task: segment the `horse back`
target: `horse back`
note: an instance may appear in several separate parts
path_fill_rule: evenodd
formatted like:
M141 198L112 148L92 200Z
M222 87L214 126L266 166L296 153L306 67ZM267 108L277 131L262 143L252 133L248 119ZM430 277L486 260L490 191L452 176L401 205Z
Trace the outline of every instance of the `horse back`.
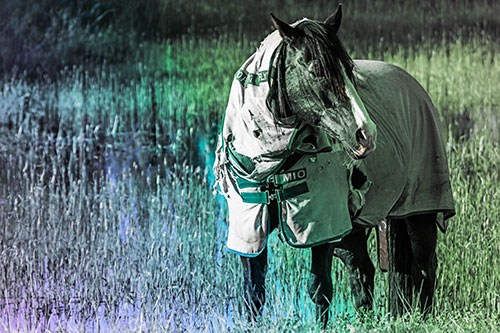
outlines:
M442 212L444 219L455 214L445 148L438 114L428 94L412 76L400 67L380 61L355 60L355 70L357 90L371 118L377 126L377 149L362 162L362 167L373 184L366 197L366 204L362 211L358 223L374 225L384 218L397 218L425 212Z

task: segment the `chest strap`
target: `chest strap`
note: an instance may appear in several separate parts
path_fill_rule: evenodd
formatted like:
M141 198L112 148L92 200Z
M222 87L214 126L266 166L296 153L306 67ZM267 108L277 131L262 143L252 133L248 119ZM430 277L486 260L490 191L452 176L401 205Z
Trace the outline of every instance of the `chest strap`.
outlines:
M269 204L271 200L277 199L280 202L297 196L301 194L309 192L306 182L303 182L287 188L283 188L283 185L295 181L305 179L307 176L305 169L294 170L286 173L278 174L270 176L266 181L258 182L249 181L238 177L237 179L238 188L242 190L247 189L253 189L253 191L240 191L240 195L244 203L261 204Z

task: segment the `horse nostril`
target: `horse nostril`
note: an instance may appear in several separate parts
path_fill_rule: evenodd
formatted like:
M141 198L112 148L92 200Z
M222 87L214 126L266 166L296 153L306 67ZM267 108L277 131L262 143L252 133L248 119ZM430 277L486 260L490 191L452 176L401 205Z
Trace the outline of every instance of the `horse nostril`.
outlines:
M358 143L363 144L368 140L365 130L363 128L359 128L356 132L356 138L358 142Z

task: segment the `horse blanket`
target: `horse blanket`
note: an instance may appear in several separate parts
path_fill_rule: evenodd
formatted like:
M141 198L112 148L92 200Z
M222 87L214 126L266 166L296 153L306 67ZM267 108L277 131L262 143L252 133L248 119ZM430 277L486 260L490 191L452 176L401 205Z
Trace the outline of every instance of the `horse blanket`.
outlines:
M280 46L282 39L277 31L267 37L256 51L235 74L217 150L214 172L221 189L228 202L229 216L228 249L241 255L256 256L265 246L269 231L269 200L277 200L279 223L283 238L293 247L306 247L339 239L352 230L349 208L359 208L364 199L362 190L350 188L350 171L344 164L346 157L340 143L329 137L322 131L305 124L293 126L279 123L275 120L268 97L273 78L277 50Z
M368 226L376 226L383 218L403 218L414 214L438 212L438 223L442 230L446 230L446 220L455 213L446 154L437 112L428 95L418 82L400 67L379 61L355 60L355 74L358 92L372 120L377 126L377 149L361 162L361 167L373 184L366 194L366 201L356 222Z
M446 156L437 113L427 94L417 81L399 67L382 62L358 60L355 65L356 90L370 117L377 126L377 149L360 163L359 167L368 179L363 191L355 191L347 178L341 176L349 173L339 154L346 154L322 133L315 133L319 139L320 145L308 150L311 154L319 153L329 146L331 150L327 158L322 157L318 159L322 165L315 165L314 170L323 170L327 167L329 172L311 178L324 193L315 194L318 204L314 210L307 209L297 196L289 209L297 211L301 209L312 216L314 211L323 210L323 215L316 214L312 223L298 224L284 216L285 223L280 223L290 245L304 247L340 238L351 229L347 208L347 198L358 198L357 202L361 207L354 222L366 226L377 226L384 218L400 218L419 213L438 212L441 230L446 228L445 220L455 214ZM249 58L235 75L227 108L222 133L219 140L214 167L216 179L228 201L230 213L228 239L227 243L228 249L242 255L255 256L265 247L268 235L269 217L265 200L245 206L239 192L236 174L245 181L260 182L268 180L272 173L276 172L300 141L296 127L278 126L275 122L266 100L271 82L275 51L281 42L279 34L275 31L263 41L256 53ZM286 203L279 208L280 212L287 207ZM304 169L310 170L312 165L304 165ZM305 214L299 214L303 219Z

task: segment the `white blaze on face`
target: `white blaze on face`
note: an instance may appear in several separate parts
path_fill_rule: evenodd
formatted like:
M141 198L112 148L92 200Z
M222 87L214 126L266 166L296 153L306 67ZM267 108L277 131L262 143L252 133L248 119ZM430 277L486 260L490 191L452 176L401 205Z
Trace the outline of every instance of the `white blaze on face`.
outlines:
M373 144L373 150L375 149L376 127L375 123L371 120L363 103L352 83L346 74L344 69L342 69L346 93L349 98L351 106L351 110L354 116L358 128L363 128L366 136L372 138Z

